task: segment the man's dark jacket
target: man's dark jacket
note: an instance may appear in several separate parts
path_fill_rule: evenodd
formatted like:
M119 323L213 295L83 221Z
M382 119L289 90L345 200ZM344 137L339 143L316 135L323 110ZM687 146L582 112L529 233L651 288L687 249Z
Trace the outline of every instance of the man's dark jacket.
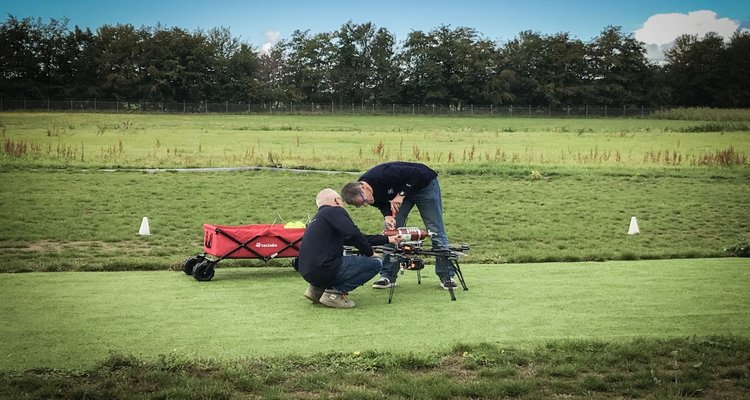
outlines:
M343 207L336 207L325 205L319 208L316 214L307 227L302 240L296 267L306 281L315 286L323 288L328 288L335 284L335 277L340 267L344 249L344 245L353 246L364 256L373 256L373 251L371 245L377 245L389 243L387 237L380 235L366 236L361 233Z
M407 198L410 194L418 191L422 189L432 182L437 176L436 172L422 163L398 162L387 162L375 166L362 175L358 180L368 183L373 189L374 206L378 208L384 216L391 216L391 210L390 202L398 193L403 192Z

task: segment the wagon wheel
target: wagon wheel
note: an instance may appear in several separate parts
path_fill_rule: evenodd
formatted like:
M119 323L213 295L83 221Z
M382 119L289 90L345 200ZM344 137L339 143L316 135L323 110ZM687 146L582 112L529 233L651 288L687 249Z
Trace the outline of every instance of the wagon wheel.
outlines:
M184 261L182 267L183 272L187 275L192 275L193 273L194 266L204 260L205 260L205 257L201 255L197 255L189 258Z
M193 269L192 274L195 279L199 281L210 281L213 277L215 272L214 267L215 263L209 260L204 260L196 264Z

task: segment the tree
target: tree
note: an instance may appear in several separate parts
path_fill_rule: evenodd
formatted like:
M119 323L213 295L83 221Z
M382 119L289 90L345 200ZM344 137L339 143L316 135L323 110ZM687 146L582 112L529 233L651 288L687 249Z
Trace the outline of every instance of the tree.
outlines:
M67 35L64 40L63 50L65 62L60 66L60 75L64 82L64 86L62 86L62 95L67 98L103 98L103 92L100 85L100 79L97 73L96 64L92 62L95 58L95 37L91 30L87 28L83 30L77 26Z
M673 47L665 53L667 80L672 89L674 103L685 106L712 106L717 104L718 97L723 80L726 66L724 59L725 54L723 39L716 33L710 31L704 38L699 40L697 35L682 35L676 39Z
M67 20L50 19L48 23L43 23L41 19L34 20L30 18L18 19L10 15L7 21L0 26L0 92L11 94L39 98L62 95L65 82L59 72L66 62L65 41L67 33Z
M285 74L285 86L290 89L286 97L293 102L312 102L317 103L332 102L333 91L330 78L332 69L333 47L331 41L331 33L322 33L310 36L309 31L302 31L296 30L292 35L289 41L284 43L286 53L287 66Z
M354 103L360 104L385 101L390 102L396 98L398 90L398 70L395 63L394 38L386 29L376 29L372 23L356 24L349 21L340 28L332 37L333 41L331 75L331 84L339 105Z
M485 104L492 101L485 88L497 71L494 43L480 37L474 29L463 27L451 29L445 25L426 34L420 31L411 32L407 37L401 57L406 100L413 103L426 103L451 104L459 108L464 104Z
M650 84L653 82L650 75L651 71L645 55L646 53L645 44L634 39L632 34L624 35L619 27L608 26L588 45L587 52L587 79L592 89L590 101L594 104L615 105L633 105L642 104L647 100Z
M586 88L584 87L583 76L586 64L585 57L585 46L581 41L571 39L568 33L560 33L553 35L543 35L530 31L524 31L516 38L508 42L501 50L503 72L499 77L500 83L509 94L510 100L518 104L528 104L556 106L574 104L579 104L584 101Z
M258 100L265 103L269 103L269 106L274 108L292 101L287 95L293 91L286 86L286 82L284 76L285 70L284 47L284 43L276 43L267 54L260 54L258 61L258 72L259 87Z
M340 28L333 36L334 44L330 77L332 88L339 104L354 103L364 103L371 95L370 78L372 74L371 43L374 36L374 26L370 23L358 25L349 21Z
M721 87L717 96L717 101L716 106L745 108L750 106L750 32L744 31L738 31L733 34L725 49L723 76Z
M97 74L101 80L101 87L105 95L110 98L123 99L141 99L144 95L141 84L147 71L142 62L145 41L148 36L148 32L145 28L135 29L131 24L118 24L114 25L103 25L97 29L95 45L96 49L94 59L97 69Z
M241 102L246 103L257 99L258 82L257 77L259 65L257 55L248 44L244 43L233 37L228 28L216 28L209 31L207 37L207 45L211 53L207 71L208 85L212 90L208 97L217 100L222 99L234 102Z
M387 29L381 28L376 32L372 42L371 56L372 60L372 74L370 78L372 87L372 102L380 104L385 104L399 102L400 98L401 80L401 75L396 61L397 57L395 49L395 38Z

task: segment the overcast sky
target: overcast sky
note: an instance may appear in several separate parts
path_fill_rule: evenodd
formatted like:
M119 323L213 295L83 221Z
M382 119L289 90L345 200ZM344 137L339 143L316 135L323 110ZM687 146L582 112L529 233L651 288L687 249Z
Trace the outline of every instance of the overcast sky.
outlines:
M77 26L95 29L102 25L119 23L153 27L159 24L166 27L180 27L191 31L219 27L228 28L234 36L260 49L289 37L296 30L309 30L312 34L335 31L349 20L355 23L373 22L378 28L387 28L401 43L411 31L430 31L442 25L453 27L464 26L474 28L485 38L502 43L515 37L522 31L530 30L545 34L564 32L584 41L594 39L607 25L621 26L624 32L647 44L651 56L656 59L680 34L703 34L713 31L727 38L738 29L748 29L750 25L750 1L732 0L667 0L575 1L571 0L497 1L488 0L450 1L439 0L423 1L393 0L369 1L345 0L284 0L262 1L218 0L131 0L114 2L99 0L0 0L0 11L6 16L22 17L69 19L69 27Z

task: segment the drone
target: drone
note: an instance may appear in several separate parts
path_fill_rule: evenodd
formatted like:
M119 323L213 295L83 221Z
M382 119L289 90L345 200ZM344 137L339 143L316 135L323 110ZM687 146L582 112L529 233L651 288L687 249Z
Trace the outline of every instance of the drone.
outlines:
M402 240L396 245L374 246L372 251L396 258L402 275L405 271L416 271L418 284L421 284L421 270L425 267L424 257L443 257L454 271L464 291L468 291L458 260L471 248L467 244L455 245L449 245L445 247L433 247L428 249L423 247L424 238L433 237L434 233L415 227L403 227L399 228L383 230L383 236L399 236ZM388 303L392 302L395 285L391 285L389 294ZM449 286L448 290L452 301L457 301L453 288Z

